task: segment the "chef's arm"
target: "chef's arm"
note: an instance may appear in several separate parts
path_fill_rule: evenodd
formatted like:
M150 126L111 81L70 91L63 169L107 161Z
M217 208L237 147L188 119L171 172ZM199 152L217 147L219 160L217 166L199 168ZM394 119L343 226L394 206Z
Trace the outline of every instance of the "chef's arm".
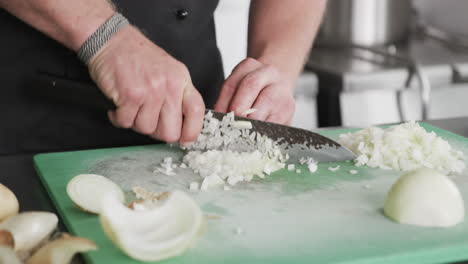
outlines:
M137 29L133 26L129 25L116 32L90 60L88 68L91 77L104 94L112 100L117 107L115 111L109 111L108 115L110 120L116 127L129 128L137 132L151 137L169 142L177 142L188 144L196 140L202 128L205 107L202 97L192 84L190 74L186 66L174 58L147 38ZM104 0L0 0L0 7L72 50L77 51L86 40L104 23L115 13L113 6L110 1Z
M12 14L25 22L71 49L77 51L87 38L102 24L114 14L114 6L108 0L82 0L78 1L60 0L0 0L0 6Z
M257 110L247 116L251 118L285 124L290 124L294 115L295 105L293 94L297 79L303 68L306 58L319 26L326 4L326 0L251 0L248 45L248 57L237 65L226 80L222 88L214 110L224 112L234 111L241 116L248 109L253 108Z
M252 57L264 63L276 66L283 73L296 78L302 70L307 56L320 24L327 0L251 0L249 23L248 48L248 57Z

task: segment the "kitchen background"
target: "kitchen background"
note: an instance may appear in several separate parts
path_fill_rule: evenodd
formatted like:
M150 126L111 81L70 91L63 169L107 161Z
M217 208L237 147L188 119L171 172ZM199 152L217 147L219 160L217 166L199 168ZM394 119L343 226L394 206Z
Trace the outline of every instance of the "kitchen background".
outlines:
M455 44L459 42L464 44L468 38L468 0L413 0L410 20L411 29L405 35L405 40L385 45L373 46L371 50L361 48L314 46L305 69L298 82L295 94L296 100L296 114L292 125L308 129L331 126L363 127L378 124L399 122L403 120L423 120L424 103L427 99L426 119L435 119L468 116L468 49ZM225 74L228 75L236 64L246 56L246 49L249 0L221 0L215 15L218 42L224 61ZM337 7L330 2L346 1L369 7L367 12L379 16L375 2L388 2L396 0L329 0L329 9ZM369 34L365 30L372 30L372 21L370 15L365 15L368 19L358 31L357 36ZM389 19L393 21L405 21L401 11L395 11ZM328 14L335 14L337 10L328 10ZM449 39L444 41L435 38ZM348 14L353 12L347 9Z

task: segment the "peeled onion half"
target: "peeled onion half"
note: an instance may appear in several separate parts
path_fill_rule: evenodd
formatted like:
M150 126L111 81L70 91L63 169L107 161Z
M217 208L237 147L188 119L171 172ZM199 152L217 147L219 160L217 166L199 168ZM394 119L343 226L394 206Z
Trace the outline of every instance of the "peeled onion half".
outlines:
M430 227L449 227L460 223L464 217L464 203L461 195L456 185L446 176L432 169L422 168L410 172L403 175L392 187L387 197L384 208L385 215L399 223L406 224Z
M102 209L100 215L100 222L106 234L113 242L117 246L125 253L132 258L142 261L157 261L182 254L187 249L191 246L201 232L203 228L204 221L202 211L196 202L183 192L179 191L173 191L169 196L161 205L156 207L142 210L133 210L125 206L114 196L106 196L103 201Z
M122 203L125 198L124 193L118 185L104 176L93 174L81 174L74 177L67 185L67 193L71 200L81 209L87 212L99 214L103 198L107 195L111 194L116 197L118 201Z

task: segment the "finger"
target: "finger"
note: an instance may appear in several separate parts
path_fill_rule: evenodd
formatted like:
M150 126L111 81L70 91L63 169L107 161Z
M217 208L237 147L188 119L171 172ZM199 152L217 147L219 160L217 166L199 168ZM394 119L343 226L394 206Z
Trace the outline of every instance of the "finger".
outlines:
M110 110L107 113L108 118L113 126L118 127L119 127L116 121L115 112Z
M137 104L129 103L130 104L125 104L117 108L115 111L111 112L110 117L112 117L111 121L115 126L123 128L131 128L133 125L140 106L141 105Z
M275 107L273 99L271 93L275 93L271 86L269 86L260 91L254 103L252 108L256 108L256 111L250 114L249 118L265 121L272 111L273 108Z
M198 91L197 91L190 82L190 87L184 90L184 95L182 105L182 110L184 117L181 134L180 143L187 146L194 142L197 138L200 133L203 126L203 122L205 110L205 106L202 98Z
M215 105L214 110L220 112L226 112L229 110L229 106L232 98L240 82L246 74L259 68L263 65L254 59L250 58L247 58L237 65L233 70L231 74L225 81L223 85L218 99Z
M180 87L186 86L186 82L181 82L181 80L178 76L174 76L166 81L166 95L164 103L163 103L159 114L159 118L156 130L152 137L171 143L176 142L179 140L181 134L182 120L182 109L183 89Z
M182 112L180 109L180 104L178 108L175 104L166 100L161 109L156 130L151 136L154 138L165 141L165 142L172 143L176 142L180 139L182 123Z
M272 113L267 117L265 121L280 124L287 125L290 119L289 115L287 115L283 113Z
M267 87L260 92L254 104L253 108L257 109L257 111L249 115L250 118L276 123L285 124L291 119L294 113L294 100L291 95L278 95L278 91L285 88L278 84L274 84Z
M158 124L159 119L159 115L162 105L159 98L155 99L151 98L141 106L137 114L133 127L134 130L140 133L147 135L151 134L155 132Z
M274 68L270 66L264 66L254 71L249 73L243 78L239 84L234 96L229 107L229 111L235 111L239 115L251 108L262 89L275 82L278 80L278 74Z

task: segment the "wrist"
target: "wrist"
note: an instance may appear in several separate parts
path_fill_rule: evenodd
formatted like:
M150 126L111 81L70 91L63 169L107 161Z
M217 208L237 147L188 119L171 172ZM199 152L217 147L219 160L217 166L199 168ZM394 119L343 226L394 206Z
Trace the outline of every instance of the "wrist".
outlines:
M70 42L68 45L73 51L78 52L79 49L92 34L103 24L110 18L114 15L115 11L110 5L101 10L96 14L90 14L85 17L77 17L75 23L72 23L69 30L68 38Z
M98 27L96 31L92 33L90 37L84 41L82 45L79 49L77 53L78 58L85 64L88 65L92 58L96 56L101 49L120 31L128 25L129 25L129 21L125 17L119 13L114 13L111 17Z
M264 54L254 57L255 59L264 64L270 65L274 67L288 80L295 82L301 73L303 68L303 64L296 62L292 61L292 60L287 58L287 56L283 56L279 53L272 55Z

